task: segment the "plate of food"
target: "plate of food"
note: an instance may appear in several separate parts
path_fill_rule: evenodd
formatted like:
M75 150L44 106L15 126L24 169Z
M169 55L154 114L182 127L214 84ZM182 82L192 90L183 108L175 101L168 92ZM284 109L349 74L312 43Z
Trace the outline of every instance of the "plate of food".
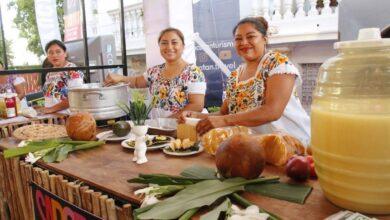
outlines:
M192 155L197 154L203 151L203 146L198 142L190 141L189 139L179 140L181 139L177 139L173 141L169 144L170 145L164 147L163 150L164 153L169 155L176 156L188 156Z
M96 137L96 138L100 140L111 141L120 141L128 139L133 137L135 135L131 133L126 134L128 135L122 136L120 137L115 134L114 134L112 130L108 130L110 131L105 131L97 134Z
M161 135L147 135L148 137L147 142L146 140L147 150L153 150L163 148L170 145L170 142L174 140L174 138L169 136ZM135 136L132 137L121 142L121 144L124 148L133 149L134 149L135 145Z

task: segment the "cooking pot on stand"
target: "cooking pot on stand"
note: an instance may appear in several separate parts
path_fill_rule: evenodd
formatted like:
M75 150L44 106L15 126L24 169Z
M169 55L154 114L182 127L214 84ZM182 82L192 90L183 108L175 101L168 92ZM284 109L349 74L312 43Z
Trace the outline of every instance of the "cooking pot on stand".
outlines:
M96 120L100 120L113 119L125 116L127 114L118 107L118 103L122 103L128 105L130 99L130 95L128 89L128 85L122 84L115 85L108 87L104 87L98 83L90 83L88 84L84 84L79 87L69 88L68 92L69 108L71 112L88 112L92 114Z

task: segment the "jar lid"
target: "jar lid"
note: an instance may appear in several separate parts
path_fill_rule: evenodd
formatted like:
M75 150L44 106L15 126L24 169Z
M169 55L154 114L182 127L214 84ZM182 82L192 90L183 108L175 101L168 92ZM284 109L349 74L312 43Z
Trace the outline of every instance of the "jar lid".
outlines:
M388 39L383 39L381 38L380 29L378 28L365 28L359 30L358 39L353 41L347 41L337 42L333 45L335 49L354 48L363 48L372 47L370 48L377 47L390 47L390 38Z

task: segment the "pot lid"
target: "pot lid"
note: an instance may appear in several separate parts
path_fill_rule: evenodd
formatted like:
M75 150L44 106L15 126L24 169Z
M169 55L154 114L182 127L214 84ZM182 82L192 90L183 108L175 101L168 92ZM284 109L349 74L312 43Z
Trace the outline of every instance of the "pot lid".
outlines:
M380 29L378 28L365 28L359 30L358 39L353 41L347 41L337 42L334 44L334 48L336 49L361 48L366 48L371 47L369 48L380 47L390 47L390 39L383 39L381 38Z
M72 91L92 91L111 90L116 89L122 87L126 87L129 85L122 83L106 87L105 87L99 83L85 83L85 84L75 87L70 88L67 90Z

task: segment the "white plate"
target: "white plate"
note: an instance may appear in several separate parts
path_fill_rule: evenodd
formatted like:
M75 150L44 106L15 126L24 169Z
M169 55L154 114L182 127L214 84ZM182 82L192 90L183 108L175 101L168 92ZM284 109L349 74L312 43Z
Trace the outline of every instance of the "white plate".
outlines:
M103 139L107 141L120 141L131 138L134 136L130 131L126 136L120 137L116 136L113 132L114 131L110 130L108 131L102 132L96 135L96 136L99 140Z
M199 149L197 151L183 152L173 152L168 150L169 146L163 148L163 152L166 154L174 156L188 156L192 155L197 154L203 151L204 149L202 145L199 145Z
M128 141L133 141L135 140L135 136L134 136L130 138L122 141L121 143L122 147L130 149L134 149L135 148L127 144ZM169 146L170 142L166 143L157 145L153 145L149 147L147 147L147 150L153 150L163 148ZM157 135L148 135L150 139L154 138L155 136L159 136ZM167 137L171 140L170 141L174 140L174 138L169 136L165 136Z
M158 130L169 131L173 131L177 129L177 124L176 119L168 118L157 118L155 119L149 119L145 121L145 124L149 126L149 128Z

